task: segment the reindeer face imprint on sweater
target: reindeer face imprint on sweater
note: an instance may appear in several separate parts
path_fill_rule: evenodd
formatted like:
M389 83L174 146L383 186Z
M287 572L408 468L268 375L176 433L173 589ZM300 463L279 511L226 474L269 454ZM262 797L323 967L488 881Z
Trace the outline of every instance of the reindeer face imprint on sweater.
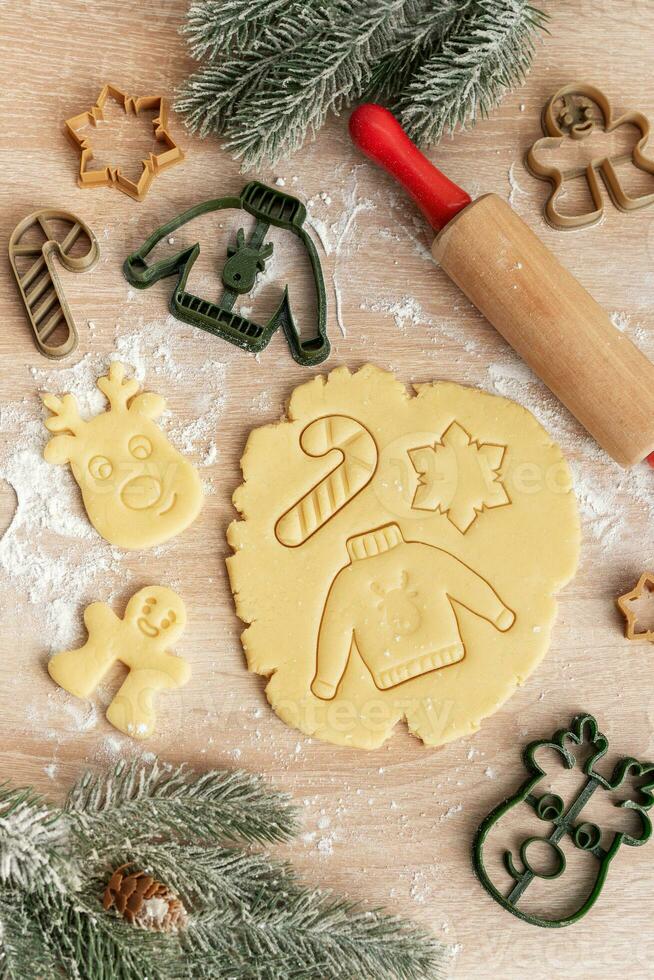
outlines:
M396 635L402 636L414 633L420 626L422 618L420 610L414 601L419 597L419 592L410 587L408 572L402 571L400 585L396 587L389 583L387 587L381 582L372 582L371 589L381 600L377 605L377 609L381 612L384 624Z
M177 452L154 421L165 409L165 400L154 393L138 393L139 385L135 379L125 380L123 365L113 361L106 376L98 380L98 388L108 397L110 409L88 421L81 419L74 396L66 394L61 400L53 395L43 395L43 401L53 414L46 421L46 427L56 434L46 445L44 456L48 462L61 464L69 462L76 481L80 488L87 513L96 530L112 544L129 549L136 549L160 544L183 530L195 519L202 505L202 492L199 477L194 467Z
M53 680L69 693L81 698L89 698L114 664L120 660L130 672L107 709L107 718L114 727L136 738L146 738L154 731L155 719L154 697L159 691L184 685L190 677L190 668L186 662L170 653L169 649L179 638L186 624L185 606L180 596L167 587L150 586L141 590L130 599L122 621L106 603L96 602L87 607L84 614L84 621L88 631L88 640L82 648L55 654L49 662L48 669Z

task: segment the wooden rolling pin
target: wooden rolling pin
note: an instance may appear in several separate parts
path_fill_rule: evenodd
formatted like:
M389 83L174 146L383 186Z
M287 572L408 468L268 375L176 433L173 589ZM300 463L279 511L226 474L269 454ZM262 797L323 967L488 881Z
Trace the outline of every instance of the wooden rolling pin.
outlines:
M437 233L431 252L442 268L605 450L622 466L628 467L652 455L649 461L654 466L654 365L612 323L606 312L562 265L503 199L491 193L472 202L468 195L430 163L408 137L391 113L379 105L367 104L355 109L350 120L350 133L355 144L403 185Z

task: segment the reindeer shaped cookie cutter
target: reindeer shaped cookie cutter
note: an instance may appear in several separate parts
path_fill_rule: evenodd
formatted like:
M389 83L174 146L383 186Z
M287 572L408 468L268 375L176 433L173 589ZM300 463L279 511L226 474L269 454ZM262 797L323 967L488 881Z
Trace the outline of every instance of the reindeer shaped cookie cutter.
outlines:
M609 740L599 729L596 719L590 713L576 716L569 727L557 731L548 739L537 740L527 745L523 753L524 766L529 775L514 795L504 800L489 813L478 828L473 847L473 866L482 886L500 905L525 922L542 927L562 927L576 922L588 912L599 898L612 864L622 845L641 846L651 840L652 823L648 812L654 803L654 764L626 756L617 762L610 777L602 775L595 767L609 749ZM562 846L563 842L595 859L597 863L595 877L586 895L577 901L577 906L570 914L540 913L520 907L519 903L528 887L537 879L552 880L562 876L568 866ZM546 826L540 835L526 837L520 845L517 860L508 848L502 854L504 869L512 882L506 894L496 880L497 870L491 871L485 859L485 851L489 836L501 819L515 807L525 803ZM639 823L636 830L614 832L611 841L604 842L602 829L588 818L584 811L595 792L623 790L628 777L641 781L635 792L636 799L618 799L614 804L617 810L633 814ZM553 750L565 768L571 771L576 765L574 749L578 747L587 747L591 752L581 767L585 780L567 806L561 797L547 790L547 783L542 785L547 774L535 756L543 748ZM530 862L529 850L534 844L549 847L554 860L553 868L546 870Z
M200 480L196 470L170 443L164 433L153 421L165 411L166 403L162 396L149 392L139 392L139 381L126 378L124 365L113 361L106 376L98 379L97 386L109 400L109 409L87 421L81 417L75 397L69 393L60 398L52 394L42 395L43 402L53 415L44 422L50 432L55 433L44 449L45 460L57 464L70 463L73 475L80 488L85 508L93 526L110 543L130 550L153 546L168 540L192 523L201 508L203 496Z
M124 262L123 271L128 283L144 290L165 277L177 275L178 280L170 301L170 310L177 319L198 327L254 354L264 351L279 326L284 330L293 358L302 366L312 366L325 360L331 351L326 329L326 294L320 262L313 242L303 227L307 216L305 206L296 198L255 181L246 184L239 196L223 197L198 204L159 228ZM253 288L257 274L265 269L265 262L273 253L273 244L264 242L271 225L291 232L301 241L308 255L316 291L317 317L316 329L312 336L302 337L295 324L286 287L279 305L268 322L261 325L233 311L238 296L246 294ZM147 257L157 244L198 216L227 209L243 209L257 220L247 242L243 228L238 230L236 244L228 247L228 257L222 271L223 294L218 303L197 296L185 289L188 277L201 249L198 243L152 265L147 264Z

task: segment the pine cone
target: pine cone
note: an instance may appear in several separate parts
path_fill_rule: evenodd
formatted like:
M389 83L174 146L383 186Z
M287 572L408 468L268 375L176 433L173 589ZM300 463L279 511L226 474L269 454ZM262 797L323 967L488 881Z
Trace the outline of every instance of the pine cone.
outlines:
M130 864L125 864L114 871L104 892L103 906L106 911L114 907L125 919L128 923L140 928L166 932L177 931L185 927L188 918L186 910L181 900L165 885L140 870L129 872Z

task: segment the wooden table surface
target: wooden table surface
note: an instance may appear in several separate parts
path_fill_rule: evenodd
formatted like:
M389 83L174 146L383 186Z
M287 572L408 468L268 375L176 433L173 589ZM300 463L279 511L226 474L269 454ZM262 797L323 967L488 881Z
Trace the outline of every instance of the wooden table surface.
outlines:
M76 154L63 135L63 120L90 107L107 80L135 94L170 94L192 66L179 33L185 0L145 0L131 5L109 0L1 0L0 236L5 244L19 219L41 206L77 211L99 235L103 258L93 274L62 278L80 327L80 347L66 363L48 363L34 349L7 262L0 264L3 318L0 353L0 532L9 524L19 496L17 514L1 545L0 701L2 736L0 775L33 785L59 799L80 771L144 751L202 766L244 766L291 792L304 811L304 835L286 850L307 879L416 918L453 946L452 976L516 978L650 976L654 955L652 846L620 851L597 908L573 928L544 932L515 920L487 897L471 872L470 844L479 820L521 780L520 748L532 738L545 737L583 708L596 714L615 751L643 758L654 755L651 647L624 640L613 599L632 586L652 560L654 476L644 465L626 474L607 459L429 260L430 235L420 217L387 178L367 164L349 144L345 117L331 118L314 143L257 177L278 180L305 201L322 241L333 352L323 369L305 370L293 362L281 335L257 359L166 317L170 280L142 293L129 290L120 263L157 225L198 201L239 190L244 177L217 141L192 139L173 116L172 129L188 153L184 164L160 176L141 205L112 189L80 190L75 183ZM291 389L315 374L343 363L355 368L369 360L396 371L405 382L452 379L511 397L531 408L561 444L573 467L584 531L579 573L563 591L550 653L535 674L475 736L437 750L426 749L401 726L383 749L371 752L340 749L308 739L282 725L266 704L264 679L246 671L224 566L226 525L235 517L230 495L240 481L239 458L249 429L279 418ZM654 352L654 209L622 215L609 203L601 225L579 232L557 233L541 219L546 186L526 174L523 153L540 134L540 112L548 96L569 80L586 80L604 88L616 107L654 113L651 68L654 6L642 0L568 0L548 3L552 23L526 84L476 127L432 149L429 156L473 194L492 190L506 197L651 358ZM37 391L87 388L114 349L170 402L169 428L198 464L209 491L201 518L171 545L147 554L111 553L87 527L69 472L57 471L47 489L37 460L44 440ZM161 699L158 734L144 746L118 735L104 719L105 690L92 708L55 691L44 666L61 637L79 638L82 608L93 599L110 599L120 611L127 598L148 580L173 583L186 600L190 622L177 650L193 664L193 678L184 690ZM293 300L300 309L307 285L293 253L274 262L274 274L255 297L260 317L275 299L275 277L288 275ZM194 282L210 296L230 225L227 218L219 240L205 248ZM117 122L117 155L138 160L148 133Z

